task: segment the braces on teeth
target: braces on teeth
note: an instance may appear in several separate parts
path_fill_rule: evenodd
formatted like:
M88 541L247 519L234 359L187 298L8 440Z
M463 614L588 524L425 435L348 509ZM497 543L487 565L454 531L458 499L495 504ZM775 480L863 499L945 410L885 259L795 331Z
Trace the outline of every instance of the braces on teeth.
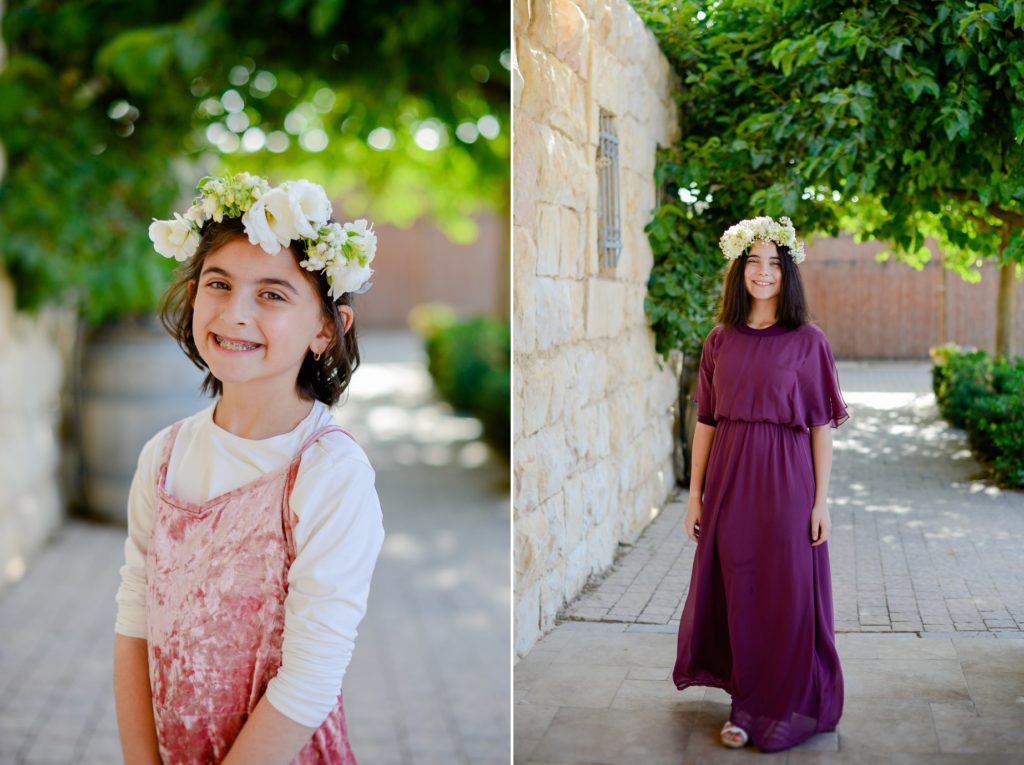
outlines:
M254 344L239 343L221 338L217 338L218 344L225 348L233 350L249 350L254 349L258 346Z

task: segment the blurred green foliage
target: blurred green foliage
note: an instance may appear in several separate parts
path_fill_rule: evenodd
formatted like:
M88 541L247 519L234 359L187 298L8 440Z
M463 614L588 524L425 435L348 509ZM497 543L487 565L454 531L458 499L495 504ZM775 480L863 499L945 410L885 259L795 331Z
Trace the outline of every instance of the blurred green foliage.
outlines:
M1000 356L994 358L984 350L962 349L952 343L931 350L935 364L932 370L933 388L940 412L949 423L966 430L970 447L989 467L995 479L1002 485L1015 488L1024 487L1024 357L1007 358Z
M508 460L511 454L510 426L511 378L511 339L509 323L488 316L458 317L447 305L418 305L410 322L424 339L428 360L428 369L440 396L457 410L478 418L483 426L485 440Z
M335 214L406 226L428 215L455 241L470 241L477 235L473 216L485 210L507 211L509 172L509 16L506 4L460 0L346 3L342 0L279 0L275 2L66 2L22 0L6 4L2 27L8 58L0 74L0 132L7 170L0 183L0 257L15 282L19 308L55 301L73 302L89 321L152 309L173 264L155 256L146 233L151 218L168 218L192 198L196 181L205 174L245 170L268 176L273 183L301 176L320 183L345 206Z
M976 282L983 259L1024 262L1024 2L968 3L952 0L863 3L846 0L714 0L710 2L632 0L679 76L680 140L660 153L655 179L666 194L647 229L655 257L646 306L662 354L676 347L695 355L712 323L724 261L717 251L717 240L729 225L754 215L791 216L799 234L853 232L858 238L888 241L898 258L920 269L930 256L924 240L933 236L943 250L946 264L966 279Z

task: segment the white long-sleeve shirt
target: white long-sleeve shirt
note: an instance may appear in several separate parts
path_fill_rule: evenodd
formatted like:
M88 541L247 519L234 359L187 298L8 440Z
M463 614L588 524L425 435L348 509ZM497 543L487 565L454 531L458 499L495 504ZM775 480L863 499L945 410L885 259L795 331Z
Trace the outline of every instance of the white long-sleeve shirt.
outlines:
M347 435L336 431L324 436L304 452L289 503L298 520L294 533L296 555L288 574L281 667L267 687L267 699L281 713L303 725L318 728L335 705L352 652L358 626L365 613L372 573L384 539L381 510L374 484L375 474L363 450ZM213 405L186 419L177 435L168 466L166 490L186 501L201 503L246 484L289 463L307 438L318 429L335 423L327 407L318 401L298 426L288 433L261 440L244 439L213 423ZM168 426L144 445L129 494L127 539L117 598L116 633L146 639L146 556L156 499L156 484Z

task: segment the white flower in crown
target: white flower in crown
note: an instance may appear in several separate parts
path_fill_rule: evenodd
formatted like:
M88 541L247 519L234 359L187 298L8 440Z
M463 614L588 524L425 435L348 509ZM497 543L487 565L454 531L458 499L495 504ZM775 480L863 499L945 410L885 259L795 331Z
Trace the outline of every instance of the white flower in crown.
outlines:
M266 253L275 255L292 241L302 238L299 229L299 225L292 202L287 192L281 187L271 190L259 198L242 216L243 225L251 244L260 246Z
M373 272L369 265L376 253L376 236L364 218L347 224L330 223L320 229L319 239L307 250L307 257L299 265L311 271L324 271L328 279L331 297L336 299L346 292L361 292L369 288L369 279Z
M777 222L767 215L741 221L728 228L720 239L720 247L726 259L731 261L741 256L757 240L769 241L789 248L793 262L799 264L805 260L804 244L796 238L795 229L789 217L781 216Z
M225 218L239 217L250 243L274 256L294 241L302 242L306 257L299 265L308 270L325 272L332 297L336 299L347 292L364 292L371 286L368 280L373 271L368 267L376 252L376 236L365 219L343 224L330 221L332 206L323 187L304 179L289 181L272 188L267 180L245 172L219 178L205 177L198 184L199 195L183 216L176 212L174 220L153 222L148 232L158 254L184 262L194 255L201 240L202 227L209 221L221 222Z
M332 206L323 188L306 180L302 179L281 184L280 189L286 192L291 206L292 221L300 236L307 239L312 239L316 238L318 230L327 223L332 213Z
M168 221L153 221L149 228L149 236L152 241L157 252L165 257L172 258L182 262L191 258L199 244L199 235L187 218L183 218L179 213L175 213L175 219Z

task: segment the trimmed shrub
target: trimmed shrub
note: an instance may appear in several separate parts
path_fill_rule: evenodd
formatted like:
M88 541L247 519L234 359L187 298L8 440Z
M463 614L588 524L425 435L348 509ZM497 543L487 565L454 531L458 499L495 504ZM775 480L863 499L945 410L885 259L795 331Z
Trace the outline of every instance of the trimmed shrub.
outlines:
M457 318L449 307L442 305L425 305L416 308L410 322L424 339L429 371L440 396L458 411L478 418L483 426L485 440L506 458L510 458L510 422L511 394L510 375L511 341L509 324L487 316Z
M979 458L988 465L996 482L1007 487L1024 487L1024 357L994 359L985 351L960 349L953 344L932 349L932 356L936 363L932 370L933 387L940 413L952 425L966 429L969 444Z

